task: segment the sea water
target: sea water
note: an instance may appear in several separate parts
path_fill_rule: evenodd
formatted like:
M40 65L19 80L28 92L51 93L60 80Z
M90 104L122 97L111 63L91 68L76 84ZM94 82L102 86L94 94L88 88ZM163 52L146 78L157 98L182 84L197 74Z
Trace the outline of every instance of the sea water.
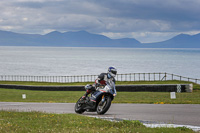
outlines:
M118 70L118 74L131 73L145 73L164 72L171 73L192 78L196 78L200 79L200 49L158 49L148 48L150 49L142 48L107 48L65 47L8 47L0 46L0 75L20 75L43 76L63 76L86 75L97 75L103 72L107 72L107 68L110 66L115 66Z

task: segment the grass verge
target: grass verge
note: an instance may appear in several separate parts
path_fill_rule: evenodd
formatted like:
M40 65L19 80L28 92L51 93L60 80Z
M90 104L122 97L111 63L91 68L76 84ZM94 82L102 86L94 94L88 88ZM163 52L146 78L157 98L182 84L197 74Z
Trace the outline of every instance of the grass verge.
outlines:
M59 103L74 103L86 92L82 91L40 91L26 90L10 89L6 89L0 88L0 102L38 102ZM113 101L113 103L140 103L161 104L200 104L200 92L199 90L195 90L195 92L191 93L176 93L176 99L170 99L170 93L168 92L118 92L117 95ZM26 94L26 99L22 99L22 94Z
M138 121L128 121L126 120L118 122L112 122L100 119L94 118L90 118L85 116L74 114L50 114L38 112L16 112L0 111L0 132L7 133L7 132L12 133L28 133L26 132L37 133L42 132L49 133L58 132L62 133L75 132L88 132L86 133L101 132L109 133L112 132L132 132L159 133L163 132L170 133L176 133L181 132L188 133L192 133L193 131L187 128L148 128Z

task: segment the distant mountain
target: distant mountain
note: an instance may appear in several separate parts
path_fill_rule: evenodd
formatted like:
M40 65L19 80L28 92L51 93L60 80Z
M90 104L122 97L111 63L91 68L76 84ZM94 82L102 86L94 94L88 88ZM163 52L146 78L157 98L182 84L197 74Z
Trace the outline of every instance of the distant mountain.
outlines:
M54 46L61 47L59 46L66 47L122 47L143 48L200 48L200 34L192 35L181 34L176 36L171 39L162 42L152 43L141 43L135 39L133 38L111 39L107 37L102 35L94 34L84 31L70 32L66 32L62 33L57 31L54 31L44 35L34 34L23 34L6 31L1 31L0 29L0 46Z
M0 46L55 46L74 47L140 47L141 43L135 39L131 38L117 39L111 39L105 36L96 34L92 34L88 32L84 31L73 32L69 32L61 33L57 31L52 32L45 35L33 34L22 34L5 31L0 31Z
M199 34L193 35L181 34L174 37L168 40L162 42L152 43L147 43L143 44L144 47L153 48L200 48L200 32Z

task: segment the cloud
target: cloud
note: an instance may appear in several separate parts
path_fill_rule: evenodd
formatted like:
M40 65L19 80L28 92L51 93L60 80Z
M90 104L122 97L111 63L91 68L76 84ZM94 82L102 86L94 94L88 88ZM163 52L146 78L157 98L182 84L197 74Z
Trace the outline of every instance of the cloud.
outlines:
M198 14L199 10L199 6L200 2L195 0L169 0L165 1L155 0L126 0L128 1L120 0L116 0L118 1L112 0L108 0L110 1L103 2L102 5L113 10L115 10L115 16L124 18L139 19L150 19L168 21L168 20L179 21L191 19L195 20L200 18Z
M100 33L102 34L109 37L114 39L121 38L137 38L137 40L143 43L153 42L157 42L169 39L173 37L179 33L169 32L170 33L166 32L162 33L163 32L132 32L120 33L106 32L102 32L104 33Z
M112 35L113 39L121 36L128 37L134 37L137 39L145 38L144 40L148 41L158 40L163 40L170 37L175 34L184 33L191 33L194 31L200 31L200 14L199 16L200 8L200 1L196 0L168 0L166 1L154 0L87 0L20 0L2 0L0 3L0 29L5 30L5 29L22 33L37 33L42 34L47 33L47 31L57 30L62 32L66 31L81 30L86 30L93 33L101 33L105 35Z

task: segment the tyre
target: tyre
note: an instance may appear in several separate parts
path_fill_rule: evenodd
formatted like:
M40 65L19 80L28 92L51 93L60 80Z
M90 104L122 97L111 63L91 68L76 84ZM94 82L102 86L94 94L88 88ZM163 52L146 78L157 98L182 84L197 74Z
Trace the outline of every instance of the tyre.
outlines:
M81 98L76 102L75 107L75 112L79 114L81 114L86 110L82 109L83 103L80 102L80 100Z
M102 101L100 101L97 107L97 113L100 115L105 114L107 112L111 105L111 97L107 96L104 103L102 105Z

